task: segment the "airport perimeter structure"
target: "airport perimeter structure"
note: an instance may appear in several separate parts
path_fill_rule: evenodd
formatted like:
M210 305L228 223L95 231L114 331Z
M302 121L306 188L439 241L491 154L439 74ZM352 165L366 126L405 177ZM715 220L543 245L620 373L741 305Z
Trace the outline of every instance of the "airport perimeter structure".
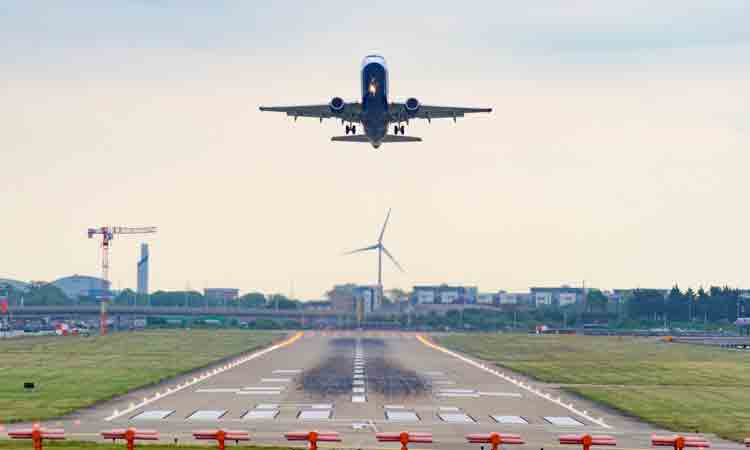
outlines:
M101 441L101 431L131 427L159 431L162 441L192 442L195 430L218 429L248 431L253 445L286 445L285 433L309 431L336 432L342 441L319 445L340 448L397 448L399 443L378 442L377 433L431 433L433 443L414 443L413 448L478 448L477 444L467 444L466 434L507 433L520 436L525 443L513 448L561 448L560 436L575 434L608 435L615 439L619 448L650 448L653 434L673 435L559 392L555 387L529 381L511 373L441 347L424 335L401 332L314 331L297 333L274 345L211 368L144 389L42 425L51 428L64 428L68 439ZM708 435L713 448L738 449L744 446ZM7 428L21 428L30 424L18 424Z

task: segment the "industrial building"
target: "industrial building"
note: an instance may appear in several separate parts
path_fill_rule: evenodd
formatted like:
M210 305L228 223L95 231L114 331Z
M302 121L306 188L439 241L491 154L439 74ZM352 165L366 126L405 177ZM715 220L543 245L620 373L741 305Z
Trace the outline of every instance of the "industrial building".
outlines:
M583 301L585 293L585 289L566 286L559 287L532 287L530 291L534 304L537 308L542 307L562 307L577 304Z
M81 297L99 297L101 293L109 290L109 283L103 279L95 277L79 275L76 274L68 277L64 277L54 281L51 284L57 287L70 299L77 299Z
M452 304L456 303L465 304L473 304L477 303L477 287L454 286L444 285L438 285L434 286L414 286L412 297L415 304Z
M382 305L382 301L379 286L366 285L347 284L343 285L336 285L333 290L328 293L331 302L331 306L334 311L348 314L357 312L358 305L361 305L361 311L365 314L379 310Z

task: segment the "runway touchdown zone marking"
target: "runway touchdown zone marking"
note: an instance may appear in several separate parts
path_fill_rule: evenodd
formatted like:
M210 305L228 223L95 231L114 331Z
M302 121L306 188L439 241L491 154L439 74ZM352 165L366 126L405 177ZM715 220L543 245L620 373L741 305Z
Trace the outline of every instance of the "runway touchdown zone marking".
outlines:
M207 371L189 381L177 385L169 388L164 392L156 392L151 398L145 397L141 402L135 403L131 403L128 408L121 411L116 410L109 416L103 419L108 422L135 411L175 393L181 391L207 379L222 373L271 352L292 344L302 337L305 333L299 332L289 338L279 343L253 353L247 356L239 358L218 368Z

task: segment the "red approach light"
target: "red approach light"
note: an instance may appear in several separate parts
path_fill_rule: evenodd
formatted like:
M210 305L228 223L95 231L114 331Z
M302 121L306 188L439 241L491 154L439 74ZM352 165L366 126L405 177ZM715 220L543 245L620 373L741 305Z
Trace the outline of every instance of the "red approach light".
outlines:
M225 450L225 440L235 441L235 443L239 443L239 441L250 441L249 433L244 431L238 431L217 429L219 430L201 430L193 432L193 437L198 440L216 440L218 444L218 450Z
M63 429L49 429L41 428L35 424L31 429L20 429L9 431L8 436L12 439L31 439L33 442L34 450L42 450L43 440L65 440L65 433Z
M464 436L469 443L480 444L492 444L492 450L497 450L501 444L524 444L524 442L520 435L494 432L486 434L471 434Z
M338 432L332 431L308 431L306 432L289 432L284 435L288 441L307 441L310 445L310 450L317 450L317 442L342 442Z
M652 438L652 446L663 446L672 447L676 450L681 450L686 447L697 448L708 448L712 446L709 441L702 437L695 437L691 436L685 437L677 435L673 436L658 436L654 435Z
M105 439L110 439L114 442L115 440L122 439L126 441L127 449L132 450L135 448L135 440L159 440L159 433L155 430L140 430L133 428L128 428L126 429L115 429L101 432L101 436Z
M617 446L616 441L614 437L606 435L596 435L594 436L587 434L581 435L565 435L559 436L559 444L582 445L584 450L588 450L592 446Z
M433 443L433 438L431 433L423 432L401 432L399 433L377 433L376 437L379 442L400 442L402 446L401 450L408 450L408 443Z

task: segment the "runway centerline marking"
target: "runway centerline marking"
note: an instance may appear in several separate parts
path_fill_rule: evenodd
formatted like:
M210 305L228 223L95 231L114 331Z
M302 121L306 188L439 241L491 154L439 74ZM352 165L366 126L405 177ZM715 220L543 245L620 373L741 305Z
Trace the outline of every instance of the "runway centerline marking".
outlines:
M137 410L149 404L153 403L177 392L181 391L207 379L232 369L266 354L292 344L303 336L304 332L299 332L283 341L261 350L255 352L247 356L239 358L219 368L207 371L191 380L171 388L167 388L166 392L156 392L152 398L145 397L140 403L133 403L127 408L121 411L116 410L109 416L103 419L108 422Z
M501 372L450 350L439 345L426 338L422 335L415 336L420 342L426 346L458 359L484 371L492 374L502 379L543 399L551 402L595 424L607 429L613 428L605 423L603 419L596 419L587 413L576 408L571 404L566 404L560 398L555 399L550 395L532 387L527 384L508 376Z

